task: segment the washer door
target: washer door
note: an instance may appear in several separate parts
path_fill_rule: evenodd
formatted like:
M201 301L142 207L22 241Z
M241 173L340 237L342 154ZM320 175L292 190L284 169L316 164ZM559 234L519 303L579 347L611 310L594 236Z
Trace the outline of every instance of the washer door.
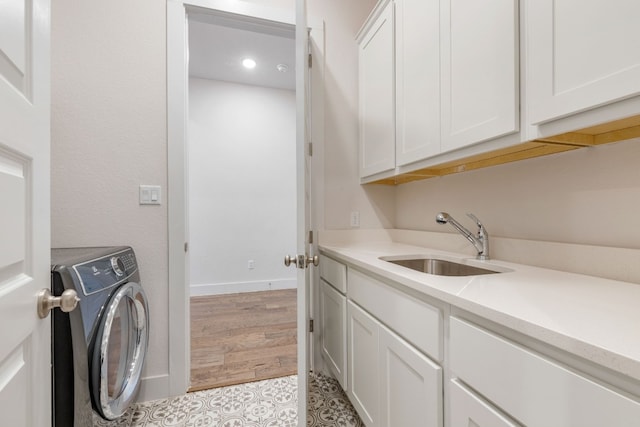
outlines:
M112 420L122 416L136 396L147 350L149 333L148 324L148 306L146 297L142 288L138 283L130 282L121 286L111 297L103 313L94 341L91 368L91 389L94 408L104 419Z

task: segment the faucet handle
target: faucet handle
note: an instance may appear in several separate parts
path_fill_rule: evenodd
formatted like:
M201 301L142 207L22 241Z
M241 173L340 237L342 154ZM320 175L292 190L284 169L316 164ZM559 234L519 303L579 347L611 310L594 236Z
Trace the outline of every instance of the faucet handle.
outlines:
M471 213L467 213L467 216L473 220L477 225L480 229L481 227L482 229L483 225L479 219L473 214Z
M479 219L473 214L471 213L467 213L467 216L473 220L477 224L478 228L478 238L482 240L486 240L488 237L488 233L486 229Z

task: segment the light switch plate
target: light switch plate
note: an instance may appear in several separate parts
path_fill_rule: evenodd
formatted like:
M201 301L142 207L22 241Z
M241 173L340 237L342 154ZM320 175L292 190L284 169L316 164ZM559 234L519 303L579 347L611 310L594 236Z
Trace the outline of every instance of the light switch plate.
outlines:
M151 185L139 185L139 205L161 205L161 186Z

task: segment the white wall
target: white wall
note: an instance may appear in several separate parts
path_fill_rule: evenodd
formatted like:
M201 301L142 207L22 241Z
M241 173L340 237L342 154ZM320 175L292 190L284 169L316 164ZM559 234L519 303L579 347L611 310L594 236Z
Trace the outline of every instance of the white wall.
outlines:
M608 145L581 149L554 155L402 185L397 187L396 227L406 229L455 232L451 227L436 224L435 215L440 211L446 211L470 228L474 225L465 215L466 211L475 213L487 227L490 235L511 238L626 248L640 248L640 169L637 164L640 154L640 138Z
M295 7L296 0L243 0L247 3L253 3L261 5L275 8L286 9L294 9Z
M59 246L130 244L135 248L140 261L143 284L149 295L152 332L149 355L144 374L146 380L142 398L162 397L168 391L168 329L167 206L138 206L138 184L158 184L163 186L163 200L166 200L167 165L166 106L166 3L154 0L86 2L57 0L52 5L52 245ZM326 142L325 228L348 228L349 211L360 211L362 228L391 227L395 221L394 188L361 188L357 178L357 52L354 39L357 31L374 5L376 0L309 0L309 14L325 21L326 57L314 60L326 67L324 130ZM294 6L293 0L254 0L266 6L281 7Z
M321 229L350 229L350 213L356 211L360 213L360 228L392 228L395 221L395 188L386 186L364 186L359 185L358 164L358 51L355 36L378 0L307 0L307 15L324 21L325 47L325 58L315 58L315 63L324 65L324 101L325 105L324 118L324 195L325 205L322 217L325 223L319 225ZM295 0L247 0L251 2L276 7L295 7Z
M104 245L132 245L137 254L143 286L149 298L151 329L149 353L143 375L160 394L166 389L168 377L168 330L167 213L166 204L159 206L139 206L138 201L138 184L162 184L165 201L167 176L166 139L166 15L164 2L153 0L90 2L56 0L52 5L52 189L52 243L53 247Z
M150 297L152 332L150 353L144 376L157 378L156 396L163 394L162 381L168 376L168 318L167 227L166 206L138 206L138 184L166 184L166 2L153 0L86 2L56 0L52 5L52 243L56 246L132 244L139 255L143 284ZM362 227L391 227L443 231L432 219L437 211L446 210L463 221L465 211L475 212L495 236L543 239L638 248L638 207L640 180L638 141L588 149L399 186L362 188L357 178L357 57L354 36L376 0L309 0L309 14L325 20L326 57L315 61L326 66L325 111L325 229L347 228L349 211L360 210ZM271 6L293 6L292 0L270 0Z
M200 295L296 287L296 269L285 267L282 261L284 254L296 252L296 174L295 155L296 107L294 91L267 88L194 78L190 80L189 158L189 206L191 295ZM248 260L254 260L255 269L248 269Z
M308 5L308 15L323 18L325 23L325 55L323 59L325 68L324 115L325 154L324 183L324 229L343 229L350 228L349 218L352 211L359 211L361 228L392 228L395 222L395 191L394 187L378 186L364 186L359 185L358 163L358 48L354 38L375 4L375 0L342 1L338 0L309 0Z

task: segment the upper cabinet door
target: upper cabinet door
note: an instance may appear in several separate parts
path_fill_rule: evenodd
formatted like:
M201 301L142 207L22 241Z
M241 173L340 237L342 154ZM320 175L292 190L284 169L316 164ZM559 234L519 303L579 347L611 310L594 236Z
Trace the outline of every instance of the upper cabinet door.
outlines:
M438 154L440 150L440 50L439 0L397 0L395 13L396 37L396 165L401 166Z
M389 1L377 17L359 38L359 63L360 149L360 176L365 177L381 172L392 170L395 166L395 144L394 55L394 34L393 3Z
M518 0L441 0L441 30L442 48L441 52L442 88L442 152L448 151L519 131L519 109Z
M595 0L536 0L527 2L528 52L528 75L531 123L535 124L545 122L628 97L640 94L640 26L637 21L640 14L640 2L636 0L621 0L614 3Z

